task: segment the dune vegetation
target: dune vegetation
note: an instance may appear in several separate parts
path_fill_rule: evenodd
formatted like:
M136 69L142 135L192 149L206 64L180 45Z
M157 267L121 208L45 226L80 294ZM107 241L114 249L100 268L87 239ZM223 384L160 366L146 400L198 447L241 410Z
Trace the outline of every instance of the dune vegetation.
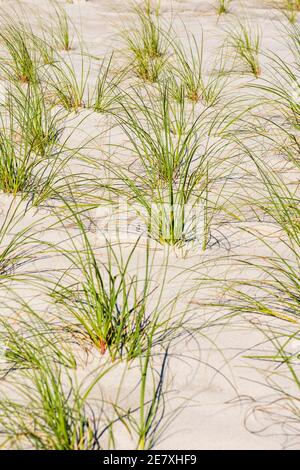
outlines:
M0 449L64 450L254 448L264 449L300 448L300 25L300 2L296 0L228 0L54 1L13 0L0 2L0 405Z

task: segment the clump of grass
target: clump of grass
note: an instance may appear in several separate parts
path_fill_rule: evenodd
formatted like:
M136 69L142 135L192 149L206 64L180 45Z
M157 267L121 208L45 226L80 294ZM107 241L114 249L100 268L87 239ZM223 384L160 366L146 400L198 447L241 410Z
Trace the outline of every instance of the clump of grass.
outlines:
M231 0L218 0L217 11L218 15L225 14L229 12L229 6L231 2Z
M64 127L63 113L59 110L54 112L47 103L45 97L45 92L40 84L34 84L26 89L19 86L11 87L8 94L6 108L10 116L16 124L20 134L20 139L26 140L30 149L37 154L43 157L46 155L54 154L59 144L59 140L62 134Z
M3 192L15 195L19 192L26 191L32 182L33 180L34 170L37 166L38 162L28 142L22 141L19 143L16 142L16 134L13 122L10 120L8 128L6 127L6 123L2 123L0 134L0 188Z
M119 195L126 195L128 203L142 220L148 235L162 243L181 246L190 241L199 241L203 236L203 226L209 227L203 219L207 221L208 194L217 177L213 156L215 151L219 156L218 167L224 157L226 144L218 140L210 146L208 137L214 126L209 118L208 107L195 118L192 112L189 117L186 111L186 101L184 97L180 103L174 103L170 96L168 83L163 83L158 100L150 96L148 100L138 95L125 103L123 116L116 116L117 121L123 129L130 144L128 148L134 159L129 168L107 163L107 167L110 172L111 180L109 184L112 191ZM202 246L206 246L206 236ZM203 140L207 143L202 147Z
M125 35L129 49L135 54L137 50L151 58L158 57L164 55L166 51L166 47L164 35L161 33L158 21L158 16L140 7L136 6L134 11L137 16L138 24L138 29L128 36Z
M197 41L195 36L190 37L187 33L188 43L188 51L178 39L173 41L174 55L173 60L170 60L168 70L165 75L169 86L170 93L173 99L178 102L183 102L184 98L188 98L191 102L196 103L201 100L206 106L215 106L219 102L221 97L224 96L224 91L228 78L228 73L225 72L225 53L222 47L221 52L216 58L210 72L204 72L203 55L204 44L203 31L202 33L201 40Z
M159 301L150 307L150 297L154 290L153 282L150 277L150 253L148 247L146 251L146 264L142 271L130 274L130 262L137 248L137 242L133 247L126 259L123 258L122 251L115 248L107 240L106 254L108 260L104 263L100 261L96 251L92 248L83 224L78 215L74 214L75 221L81 234L83 247L79 249L75 242L71 252L61 252L71 263L71 268L58 282L51 294L60 307L75 320L74 328L79 328L84 336L97 347L102 355L108 351L112 359L121 358L131 359L140 355L145 349L149 336L154 340L155 335L164 335L163 331L167 331L168 318L159 319Z
M229 43L236 53L239 59L246 65L249 70L256 77L260 77L261 71L259 60L259 56L261 40L261 35L258 29L252 25L248 23L243 23L239 22L236 29L229 31Z
M60 50L69 51L72 49L72 44L73 38L70 29L70 20L64 8L56 3L55 8L55 13L56 25L52 33L55 46Z
M196 118L186 115L186 104L185 100L177 104L172 102L168 82L164 82L160 89L158 100L148 93L146 98L139 96L138 89L123 106L123 115L118 113L115 117L128 138L135 156L138 157L143 169L155 185L166 185L177 178L183 163L192 161L201 142L195 137L204 125L200 115Z
M136 63L134 69L137 75L141 79L146 82L154 83L158 82L160 76L165 65L165 61L160 57L152 59L142 54L136 54Z
M49 94L52 100L53 104L60 105L68 111L76 111L86 106L86 94L90 70L90 63L87 69L82 56L79 72L79 78L78 75L78 71L72 61L61 57L59 62L57 62L53 65L50 76L47 82L49 89Z
M36 52L32 47L32 43L25 29L21 25L7 24L1 28L0 35L0 42L8 53L8 58L1 58L1 69L7 78L22 82L23 83L32 83L38 81L38 70L39 64Z
M130 54L131 59L133 62L133 68L138 77L145 81L153 82L157 82L157 81L166 61L165 57L168 45L167 36L161 32L157 15L152 13L146 9L137 6L134 10L137 16L138 24L137 29L126 30L123 36Z
M48 108L45 102L42 90L38 87L31 87L26 90L13 87L9 91L7 103L3 106L4 111L1 115L0 134L0 188L3 192L15 195L19 193L29 197L34 205L38 205L68 187L68 179L64 171L69 160L76 153L77 149L67 149L66 144L67 140L60 142L60 136L64 126L59 112L54 114Z
M149 15L154 14L157 18L160 14L161 2L161 0L154 0L156 1L148 0L144 0L142 4L138 7L143 10L144 10L147 15Z
M101 434L98 429L99 420L88 406L75 379L64 369L60 366L46 360L40 360L38 368L31 369L23 371L17 382L13 382L10 386L16 396L15 400L2 395L1 404L0 421L3 433L10 448L22 449L30 447L36 450L99 450Z
M204 88L203 75L203 31L200 42L200 48L198 45L198 41L194 35L190 36L187 32L186 34L188 41L188 48L186 49L181 42L177 39L172 42L172 46L173 50L175 63L174 68L175 75L179 78L181 86L182 86L189 100L196 102L200 100Z
M92 105L93 109L97 112L107 112L113 110L113 105L118 103L121 99L120 94L121 92L119 88L120 83L124 77L125 71L115 75L111 79L110 75L112 64L113 55L112 53L109 59L107 65L105 65L105 60L102 61L95 89L94 95L92 101Z

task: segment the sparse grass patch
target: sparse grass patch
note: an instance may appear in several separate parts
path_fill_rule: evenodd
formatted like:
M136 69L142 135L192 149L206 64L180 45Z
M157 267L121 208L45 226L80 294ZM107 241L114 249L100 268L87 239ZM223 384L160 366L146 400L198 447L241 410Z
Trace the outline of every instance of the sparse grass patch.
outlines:
M172 42L172 46L174 54L174 71L183 87L188 98L192 101L196 102L200 100L202 92L204 88L203 75L203 31L200 42L200 46L198 46L198 41L194 35L190 36L186 30L186 35L188 42L188 46L186 49L182 42L176 39Z
M42 314L38 313L26 302L20 299L15 299L14 305L5 307L7 311L0 321L1 330L0 335L1 344L4 346L3 369L5 374L20 369L25 369L38 368L42 360L47 360L67 367L76 368L76 360L71 348L71 344L66 342L66 334L53 322L47 321Z
M60 60L53 65L49 79L47 79L47 84L49 88L49 93L53 104L61 105L69 112L78 110L86 106L88 99L87 92L89 75L90 73L90 62L87 67L82 56L78 69L71 59L60 57Z
M73 39L70 26L70 19L63 6L59 5L60 4L55 4L55 10L54 15L56 20L56 24L52 32L52 36L56 47L59 50L70 51L72 47L72 43Z
M286 118L289 123L297 129L300 129L300 86L299 77L297 72L300 67L292 67L283 59L276 55L270 56L271 62L271 71L272 73L270 78L265 78L262 84L252 86L263 91L263 99L266 104L272 105Z
M6 210L2 209L0 224L0 285L6 285L16 274L17 269L26 264L31 262L34 258L33 244L31 239L32 231L32 226L27 226L24 228L18 228L18 224L21 223L24 216L24 212L22 209L22 202L17 202L13 199Z
M126 427L136 444L136 449L140 450L153 449L156 444L167 427L176 417L178 410L167 416L165 409L166 394L168 393L166 379L168 360L168 347L162 354L162 359L159 368L155 367L151 352L151 339L147 350L144 356L139 359L139 366L141 379L139 385L139 408L135 410L127 410L117 405L116 410L120 420L125 423ZM147 389L150 384L151 392L149 393Z
M258 327L265 338L265 344L268 348L271 346L272 350L266 354L266 352L258 353L249 356L250 359L258 360L262 363L267 364L268 370L268 379L266 385L269 395L276 394L278 399L271 400L263 407L258 407L255 405L253 410L251 410L248 417L250 418L252 413L258 413L264 419L266 416L271 417L273 431L284 436L288 432L290 438L287 444L288 449L297 448L300 424L300 382L299 367L300 351L299 330L297 328L287 328L282 325L277 327L269 325L263 325ZM263 434L265 428L260 426L258 433ZM262 373L265 373L265 367L261 366ZM270 371L270 363L273 365Z
M281 176L277 174L256 155L247 148L248 154L252 159L258 171L265 190L265 195L258 199L255 203L261 214L268 217L282 234L279 238L281 246L273 246L271 241L261 235L258 228L256 236L258 241L264 244L271 254L265 257L256 256L252 259L239 260L243 265L247 266L256 274L254 279L250 275L250 279L236 281L235 298L240 299L239 311L250 311L274 316L291 322L298 323L300 314L300 279L299 275L300 269L300 211L299 196L297 192L297 188L289 187ZM254 293L248 293L243 290L245 287L254 289ZM257 272L260 272L259 278Z
M104 58L101 64L97 81L94 94L92 100L92 105L93 109L97 112L104 112L113 111L113 107L119 103L122 98L122 92L119 86L126 72L127 71L123 71L118 73L112 71L112 64L113 54L110 55L108 62L106 66ZM110 74L111 72L115 74L111 78Z
M232 309L236 312L245 313L251 313L277 317L282 320L293 323L299 323L300 308L299 299L300 288L299 267L299 256L293 260L286 257L275 251L274 254L266 259L257 257L251 261L242 261L252 272L256 273L255 277L250 280L242 279L230 288L234 297ZM258 272L260 275L260 279L256 278Z
M236 53L238 58L246 65L248 69L255 77L260 77L261 71L259 60L259 56L261 41L261 34L258 28L248 22L243 23L239 22L236 27L228 32L229 37L228 40L229 44Z
M297 22L296 24L289 25L291 26L285 29L288 35L290 43L290 48L294 57L296 66L299 68L300 64L300 26Z
M52 65L54 64L56 59L55 55L55 51L53 46L51 43L50 39L43 33L40 35L34 34L33 32L29 31L28 33L31 39L33 49L37 52L38 58L39 56L43 65Z

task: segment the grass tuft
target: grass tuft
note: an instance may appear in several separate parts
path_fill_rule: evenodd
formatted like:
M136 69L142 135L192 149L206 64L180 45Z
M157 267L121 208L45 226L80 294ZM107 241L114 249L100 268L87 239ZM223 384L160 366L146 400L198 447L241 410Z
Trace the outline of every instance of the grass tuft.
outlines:
M123 39L124 39L130 54L130 59L133 63L133 69L138 77L145 81L152 82L157 82L166 62L166 56L168 44L168 39L166 34L161 31L157 12L153 14L149 9L136 6L134 10L138 23L135 29L126 30L123 35Z
M229 45L233 48L236 53L238 58L245 64L250 72L257 78L261 75L261 70L259 60L259 56L261 40L261 35L258 29L252 25L248 23L243 23L239 22L236 29L229 31Z
M35 83L38 79L38 71L39 63L37 53L32 47L32 42L28 34L22 25L7 24L0 28L0 43L4 48L9 56L5 57L2 57L0 68L5 77L23 83Z
M57 283L51 295L63 312L75 320L74 328L80 329L85 338L92 342L102 355L108 351L112 360L119 358L132 359L143 353L147 347L147 341L151 338L154 342L157 336L163 339L164 333L171 334L167 331L168 317L160 318L161 307L159 307L160 296L157 304L152 305L150 299L156 288L150 276L150 249L146 250L146 263L143 269L131 273L131 267L132 259L138 249L138 240L133 246L124 260L121 249L117 249L108 241L104 251L107 261L100 261L100 253L93 249L87 235L83 224L78 215L74 214L75 222L81 234L83 245L81 249L74 241L73 250L61 252L71 263L71 267Z
M225 14L229 12L229 6L231 2L231 0L218 0L217 11L218 15L220 15Z

